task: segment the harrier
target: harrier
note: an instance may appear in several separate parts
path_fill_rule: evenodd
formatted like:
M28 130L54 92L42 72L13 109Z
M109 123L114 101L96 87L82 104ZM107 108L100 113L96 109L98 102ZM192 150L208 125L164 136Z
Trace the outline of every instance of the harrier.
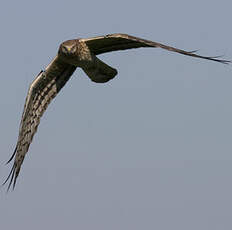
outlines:
M27 95L20 125L18 139L15 150L13 154L7 163L14 159L13 166L9 175L3 184L5 184L9 179L8 191L12 184L14 189L22 163L32 141L34 135L40 122L40 119L47 107L52 100L59 92L69 79L76 69L78 67L82 68L83 70L92 81L98 83L104 83L114 78L117 74L117 70L103 62L95 55L97 55L113 51L144 47L151 47L164 49L193 57L205 59L222 63L227 64L231 61L219 59L219 57L211 57L198 55L193 51L189 52L159 43L124 34L110 34L110 35L94 37L92 38L68 40L62 43L59 48L58 53L44 71L41 71L31 84Z

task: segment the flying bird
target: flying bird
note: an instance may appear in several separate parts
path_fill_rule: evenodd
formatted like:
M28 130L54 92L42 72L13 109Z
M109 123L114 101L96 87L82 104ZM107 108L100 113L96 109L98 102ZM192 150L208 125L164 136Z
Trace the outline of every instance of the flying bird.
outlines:
M97 55L113 51L132 49L133 48L148 47L161 48L170 51L193 57L205 59L225 64L231 63L229 61L220 59L220 56L212 57L198 55L193 51L186 51L169 46L160 43L147 40L125 34L118 34L120 33L84 39L67 40L60 45L57 54L44 71L41 71L31 84L29 88L25 103L20 125L17 143L13 154L7 163L13 160L13 165L9 175L3 184L9 181L7 191L13 185L14 188L19 174L22 163L32 141L34 135L40 122L40 119L51 101L55 97L70 78L78 66L83 69L83 70L92 81L98 83L104 83L114 78L117 74L117 70L100 60Z

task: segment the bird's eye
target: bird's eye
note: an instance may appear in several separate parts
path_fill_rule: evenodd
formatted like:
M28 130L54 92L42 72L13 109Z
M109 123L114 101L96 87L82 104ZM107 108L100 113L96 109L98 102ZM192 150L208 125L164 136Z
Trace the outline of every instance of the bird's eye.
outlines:
M76 47L74 46L72 46L71 51L73 54L76 50Z
M62 46L62 50L64 53L68 53L68 50L66 46Z

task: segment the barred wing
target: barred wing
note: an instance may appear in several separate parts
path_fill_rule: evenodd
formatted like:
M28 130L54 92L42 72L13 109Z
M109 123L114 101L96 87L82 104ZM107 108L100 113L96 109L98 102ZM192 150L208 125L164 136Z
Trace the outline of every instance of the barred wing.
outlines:
M9 163L14 157L14 162L11 171L4 184L10 179L8 190L13 182L13 189L14 187L22 164L25 156L32 141L34 135L40 122L40 119L49 104L69 79L77 67L61 62L56 55L52 62L46 67L45 71L41 71L34 81L31 84L27 95L23 113L20 125L18 140L16 146L15 150L13 154L7 163Z
M159 43L132 36L126 34L122 34L118 33L119 34L110 34L105 36L101 36L85 39L81 39L79 40L85 42L92 52L96 55L108 52L135 48L146 47L155 47L165 49L169 51L176 52L181 54L190 56L198 58L206 59L226 64L230 63L230 61L219 59L220 56L213 57L203 56L195 54L195 51L187 51L179 49Z

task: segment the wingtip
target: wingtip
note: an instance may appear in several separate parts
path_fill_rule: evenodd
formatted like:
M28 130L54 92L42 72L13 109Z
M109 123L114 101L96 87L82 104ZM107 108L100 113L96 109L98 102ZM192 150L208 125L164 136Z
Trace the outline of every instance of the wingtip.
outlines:
M12 191L13 190L14 190L16 182L17 176L18 176L16 172L15 173L16 168L15 163L12 167L12 168L8 176L4 182L2 184L3 187L10 179L10 181L7 187L7 192L9 191L13 181Z
M5 163L5 165L9 164L11 162L15 155L17 150L17 146L16 146L14 151L12 155L9 160Z
M218 56L216 57L212 57L212 60L219 62L223 64L229 65L232 61L227 60L223 59L216 59L221 57L222 56Z
M214 61L224 64L230 64L232 61L223 59L219 59L225 56L224 55L212 56L202 56L195 53L199 51L197 50L193 50L195 51L191 51L189 52L190 56L198 57L206 59L213 61Z
M219 59L221 58L225 56L226 55L218 55L216 56L212 56L206 57L207 59L218 62L224 64L230 64L232 61L223 59ZM197 49L196 51L190 52L193 53L194 53L198 51Z

